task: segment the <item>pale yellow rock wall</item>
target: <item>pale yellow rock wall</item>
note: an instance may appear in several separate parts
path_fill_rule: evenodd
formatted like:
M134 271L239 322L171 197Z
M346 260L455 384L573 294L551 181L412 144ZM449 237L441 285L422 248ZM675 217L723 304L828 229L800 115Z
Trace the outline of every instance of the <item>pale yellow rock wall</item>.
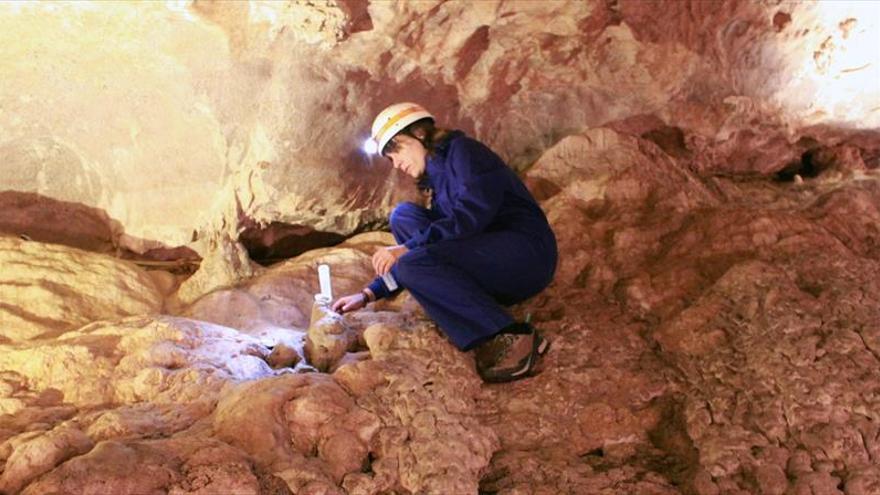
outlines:
M3 75L0 104L4 111L0 124L0 155L3 189L29 191L99 207L124 224L131 235L179 244L189 241L184 225L196 225L223 182L227 148L222 129L204 88L199 87L200 60L209 60L215 71L223 71L222 54L226 49L225 38L217 28L192 21L156 2L91 4L83 2L40 4L0 5L0 71Z
M0 335L5 340L16 341L53 336L95 321L134 315L159 313L163 307L163 298L150 276L133 264L110 257L56 245L0 236Z
M880 5L873 2L700 2L519 0L376 2L252 2L0 2L0 189L31 191L104 209L125 227L127 246L145 250L143 238L177 246L221 230L235 238L242 215L261 223L281 221L347 234L364 223L384 219L393 200L409 193L385 163L365 159L357 149L375 112L390 102L409 98L427 104L443 123L475 133L516 166L524 166L566 134L632 116L652 113L672 125L683 126L711 143L726 140L743 125L769 125L788 131L805 125L840 124L856 129L880 127L880 62L878 58ZM211 249L209 242L191 245L203 254Z

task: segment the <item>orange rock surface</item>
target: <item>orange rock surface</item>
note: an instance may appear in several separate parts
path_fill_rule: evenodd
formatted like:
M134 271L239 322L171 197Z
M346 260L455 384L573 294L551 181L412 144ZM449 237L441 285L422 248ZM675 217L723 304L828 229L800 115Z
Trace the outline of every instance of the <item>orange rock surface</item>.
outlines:
M806 2L591 0L220 2L0 2L0 456L0 493L337 494L757 494L872 495L880 492L880 60L880 6L872 1ZM372 278L371 254L393 240L382 228L391 205L417 193L383 161L364 158L359 147L375 111L398 99L420 101L445 125L463 129L496 149L521 175L547 214L560 244L556 280L542 293L510 310L520 319L528 315L553 344L533 376L510 384L486 385L477 377L472 354L456 351L407 293L344 316L313 313L319 264L330 264L335 295L357 291Z

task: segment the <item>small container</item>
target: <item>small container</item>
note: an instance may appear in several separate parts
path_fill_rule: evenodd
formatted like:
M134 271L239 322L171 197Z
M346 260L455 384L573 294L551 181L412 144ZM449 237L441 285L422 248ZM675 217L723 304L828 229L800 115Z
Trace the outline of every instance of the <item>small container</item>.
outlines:
M389 291L395 291L398 287L396 281L390 271L381 277Z

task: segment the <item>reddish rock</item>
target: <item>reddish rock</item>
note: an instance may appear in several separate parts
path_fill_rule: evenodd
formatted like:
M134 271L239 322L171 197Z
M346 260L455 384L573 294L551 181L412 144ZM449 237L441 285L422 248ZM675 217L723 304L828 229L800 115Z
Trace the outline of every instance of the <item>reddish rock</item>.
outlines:
M1 87L0 160L2 186L0 228L13 235L0 240L0 490L12 493L381 493L812 494L880 494L878 367L880 363L880 147L876 50L876 7L869 2L620 1L484 2L343 2L121 2L85 8L75 3L0 2ZM412 182L358 149L377 110L400 99L423 102L444 126L460 128L484 141L524 175L557 234L560 256L555 281L539 295L510 309L517 318L530 317L553 345L529 378L507 384L482 384L470 354L455 350L407 292L348 315L313 314L317 264L331 264L335 296L356 292L374 277L369 259L377 247L394 243L389 233L366 233L329 248L319 246L383 227L392 204L416 196ZM185 261L185 266L130 264L105 254Z

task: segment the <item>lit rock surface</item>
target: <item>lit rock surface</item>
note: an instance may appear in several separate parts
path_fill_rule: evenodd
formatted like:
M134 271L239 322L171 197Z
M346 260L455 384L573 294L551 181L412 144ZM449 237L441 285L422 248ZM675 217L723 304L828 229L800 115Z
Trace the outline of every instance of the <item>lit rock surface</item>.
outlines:
M341 494L521 494L874 495L880 492L880 128L877 46L879 7L874 2L488 1L476 2L0 2L0 230L0 298L0 493ZM482 385L471 354L455 351L406 292L352 314L313 316L318 264L330 264L335 297L357 291L372 278L371 254L394 239L376 230L395 200L413 195L406 180L356 150L374 112L401 97L424 102L438 117L483 139L519 169L553 224L561 249L556 279L545 292L511 309L519 319L528 315L553 344L533 377L507 385ZM118 256L187 244L202 255L197 273L146 271Z
M316 302L313 307L311 318L304 348L306 360L320 371L327 371L343 358L348 351L354 351L357 340L357 334L347 327L344 321L343 316L335 312L326 304L320 304Z
M274 346L278 343L295 350L301 359L315 344L326 347L315 356L315 362L308 363L296 359L304 365L317 366L325 371L344 356L347 350L356 349L357 333L351 331L352 325L344 322L332 323L335 318L332 314L323 315L328 318L328 328L336 329L341 333L324 335L323 326L310 325L315 307L314 295L320 292L317 274L317 265L330 264L334 295L338 296L358 291L362 287L371 267L370 256L376 247L393 243L393 237L387 233L376 232L357 235L334 248L313 250L295 258L275 265L268 269L260 268L257 275L236 287L228 287L209 293L183 309L182 313L186 316L238 329L256 337L268 345ZM182 305L178 291L173 306ZM345 320L358 319L360 315L350 315ZM355 325L363 329L365 323L355 321ZM306 337L313 329L311 345Z
M203 313L229 325L253 322L236 328L184 317L146 315L99 322L0 348L0 374L2 378L0 458L5 464L0 489L10 493L141 493L148 492L189 493L474 493L498 445L497 435L480 421L476 403L481 387L469 356L456 351L406 298L344 318L354 346L319 364L290 359L295 368L270 369L271 351L265 344L301 353L308 319L302 315L312 307L317 286L315 268L318 263L332 263L336 290L347 291L368 278L369 258L364 252L389 239L388 234L364 234L339 247L315 251L269 269L246 284L209 295L187 310L192 315ZM88 282L71 277L71 293L88 288ZM255 297L263 305L245 302L257 294L274 294L278 299ZM50 246L61 254L77 254L73 248ZM299 372L316 368L336 370L333 374ZM111 257L92 254L104 263L116 263Z
M485 477L487 489L520 489L528 493L677 493L678 487L699 493L871 493L880 487L876 457L878 364L878 237L880 193L877 171L844 175L830 170L803 182L700 180L649 143L599 129L567 138L545 154L528 175L533 184L552 182L545 205L558 236L563 255L555 285L528 305L556 339L544 371L530 383L489 390L503 442L509 449L493 459L496 474ZM859 168L860 159L843 168ZM563 181L560 169L571 171Z
M222 493L572 493L723 494L760 493L873 494L880 488L877 377L880 360L880 206L880 183L872 149L849 143L817 149L815 176L702 177L651 141L605 127L567 136L540 158L524 177L542 201L557 234L562 255L556 280L544 293L512 309L520 317L528 313L554 344L532 378L506 385L481 385L469 354L455 351L407 294L337 319L347 338L331 357L306 352L319 263L331 264L336 295L353 292L371 279L369 253L392 240L388 234L372 233L262 269L246 281L206 295L174 316L149 314L118 318L5 344L0 351L2 488L7 492ZM47 244L68 269L78 263L120 264L109 257ZM33 279L44 267L34 263L17 268L20 277ZM69 277L70 293L87 292L90 280ZM271 367L273 348L286 353L288 366ZM136 280L157 278L123 264ZM8 240L23 250L39 243ZM156 288L145 284L137 290L152 295Z
M253 339L228 328L197 321L166 317L135 317L110 323L96 323L54 338L48 343L44 339L6 347L0 358L2 370L14 370L34 391L56 390L65 403L80 406L97 406L102 404L150 402L155 403L192 401L201 398L208 399L230 379L252 379L269 374L270 370L262 358L266 350Z
M274 225L295 225L344 236L384 220L403 183L383 161L366 159L358 149L376 111L402 98L423 102L446 125L460 127L485 141L520 169L561 138L576 131L640 115L654 115L658 124L688 131L690 150L699 150L702 167L766 171L786 165L781 160L797 154L798 129L810 126L821 134L831 125L853 130L880 127L880 61L876 49L880 19L875 2L808 2L684 1L512 0L388 2L378 1L274 2L255 0L248 2L0 2L0 71L6 76L0 92L0 187L97 207L122 226L111 233L116 243L143 252L158 242L170 246L189 244L204 257L217 246L217 231L235 239L246 229L262 230Z
M134 265L110 257L49 244L8 237L0 237L0 327L0 336L7 341L25 340L73 329L96 320L111 319L126 315L156 313L162 309L162 296L150 276Z

